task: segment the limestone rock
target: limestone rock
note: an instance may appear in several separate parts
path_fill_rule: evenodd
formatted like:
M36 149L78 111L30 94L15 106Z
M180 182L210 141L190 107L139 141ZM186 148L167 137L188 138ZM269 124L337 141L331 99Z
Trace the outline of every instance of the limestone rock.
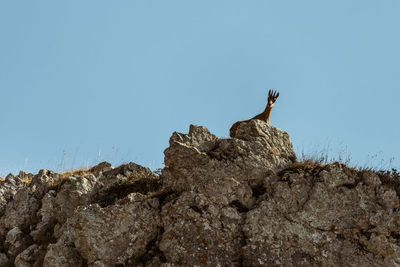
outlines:
M161 213L164 231L160 244L160 248L169 262L182 264L186 266L212 266L222 265L227 266L238 265L240 262L240 256L237 252L239 251L244 240L241 231L241 226L243 219L241 215L234 206L230 207L215 203L203 195L192 192L185 192L175 201L164 205Z
M5 267L11 267L12 265L8 258L6 254L2 253L0 253L0 266Z
M75 248L57 245L55 244L50 244L47 249L47 252L44 258L43 266L46 267L51 267L55 266L60 267L68 267L72 266L79 267L85 266L84 265L83 259L79 256L79 254Z
M58 222L61 224L74 214L74 210L81 205L86 205L90 203L90 198L93 192L92 191L97 179L94 175L90 175L86 177L78 176L70 176L62 186L56 196L54 203L54 213Z
M96 261L107 266L118 264L124 264L130 260L134 262L138 258L145 253L147 244L157 236L157 232L160 225L159 208L159 204L157 199L146 199L145 196L138 193L132 193L120 202L102 209L98 204L90 205L79 212L77 222L74 228L75 232L75 247L82 257L86 259L89 265L94 264Z
M30 177L29 175L21 171L18 176L14 176L10 173L4 180L0 180L0 252L4 246L5 236L9 229L6 229L5 224L5 216L4 216L7 204L11 202L18 190L26 185L21 178ZM10 227L13 228L13 226Z
M18 255L18 254L24 250L32 243L29 237L30 236L25 235L18 227L15 227L9 231L8 232L5 240L4 245L7 250L8 254L11 258L11 259Z
M54 173L46 170L41 170L38 175L32 176L28 182L26 182L26 186L20 188L15 194L13 198L6 207L4 217L2 222L5 228L10 229L17 227L22 230L25 231L38 222L37 212L41 205L42 198L52 185L53 181Z
M47 191L48 191L56 185L60 183L61 177L52 171L50 170L41 169L37 175L33 176L29 185L30 189L34 194L34 195L37 199L41 199Z
M243 229L246 237L246 245L243 249L245 265L253 265L314 266L391 266L400 259L398 241L392 238L400 229L397 225L399 214L392 206L386 207L379 204L379 198L376 194L374 189L364 184L361 173L357 173L342 164L335 163L325 166L319 166L312 169L288 169L270 181L270 193L271 197L264 200L254 209L248 213ZM396 198L391 191L387 190L389 199L395 199L389 203L396 203Z
M34 193L28 189L24 190L19 190L14 197L14 199L7 205L4 217L4 224L6 228L10 229L16 227L23 229L27 229L31 225L37 220L36 213L40 206L40 201L34 197Z
M50 190L43 196L40 210L37 213L37 217L39 221L34 230L32 230L30 234L35 241L39 241L46 242L52 238L52 229L56 223L56 219L54 215L54 205L56 193L54 190Z
M170 145L165 151L165 167L158 176L147 168L131 162L115 168L105 161L91 168L57 174L48 170L42 170L36 175L23 173L0 180L0 266L161 266L165 267L186 266L400 266L400 175L394 171L390 173L352 169L342 163L320 164L311 161L297 162L288 133L260 121L254 120L238 126L235 138L218 138L204 127L191 125L188 134L174 133L170 139Z
M157 190L160 185L160 179L155 175L154 175L150 169L134 163L127 163L129 164L124 164L116 168L107 170L100 176L93 190L92 203L98 203L102 208L112 204L117 200L123 198L132 192L136 192L146 194Z
M205 128L191 125L188 135L174 133L170 140L170 146L165 152L165 167L162 173L165 179L164 184L179 192L190 190L202 193L206 196L226 205L235 201L240 202L242 206L250 207L254 201L252 193L268 176L293 163L296 158L288 134L261 121L255 120L248 123L242 123L238 129L237 139L218 139Z
M42 261L45 251L46 250L42 247L37 245L38 244L34 244L30 246L17 256L13 264L17 267L32 267L32 266L36 267L43 266L43 261Z
M113 167L110 163L106 162L102 162L98 164L97 165L92 167L89 171L97 176L102 173L106 171L112 170L113 168Z
M23 182L20 178L20 176L14 176L10 173L4 180L0 180L0 216L3 216L5 209L7 203L12 200L13 197L16 193L18 189L23 187ZM24 177L25 173L21 172L21 176Z

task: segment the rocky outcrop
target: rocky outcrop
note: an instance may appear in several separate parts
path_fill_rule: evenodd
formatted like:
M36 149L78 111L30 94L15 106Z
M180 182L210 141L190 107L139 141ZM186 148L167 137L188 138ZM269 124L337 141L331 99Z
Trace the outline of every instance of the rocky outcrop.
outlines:
M191 125L188 134L174 133L165 152L165 167L158 176L146 168L131 162L115 168L106 162L87 170L79 170L61 174L43 170L36 175L21 173L17 176L9 175L0 184L0 266L400 266L400 213L399 208L400 180L397 172L389 173L354 170L341 163L322 165L311 161L297 162L288 133L260 121L255 120L239 125L234 139L218 138L205 128Z

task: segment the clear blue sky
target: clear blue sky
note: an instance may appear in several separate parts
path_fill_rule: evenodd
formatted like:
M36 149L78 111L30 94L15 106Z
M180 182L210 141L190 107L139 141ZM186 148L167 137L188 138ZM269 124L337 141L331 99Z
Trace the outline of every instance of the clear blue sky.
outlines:
M0 83L1 101L0 176L22 169L33 173L43 168L56 170L76 168L106 160L114 164L131 161L155 169L163 166L163 152L173 131L187 132L190 124L203 125L220 137L227 137L230 127L235 121L250 118L265 109L268 88L278 88L280 96L272 113L271 123L289 133L296 151L310 153L327 149L333 158L347 149L354 165L377 164L384 160L382 167L400 167L400 105L400 0L365 1L283 1L265 0L261 1L168 1L36 0L0 1Z

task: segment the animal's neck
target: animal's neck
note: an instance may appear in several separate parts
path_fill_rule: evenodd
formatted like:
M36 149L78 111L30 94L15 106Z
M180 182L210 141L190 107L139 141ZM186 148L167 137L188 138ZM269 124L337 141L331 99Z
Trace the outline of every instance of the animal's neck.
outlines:
M270 117L273 106L274 105L267 104L267 105L263 113L263 120L267 122L268 123L270 123Z

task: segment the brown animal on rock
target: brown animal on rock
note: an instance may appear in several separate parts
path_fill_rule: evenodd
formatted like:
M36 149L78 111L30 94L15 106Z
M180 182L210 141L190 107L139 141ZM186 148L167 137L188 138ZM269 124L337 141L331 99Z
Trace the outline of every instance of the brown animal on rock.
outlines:
M279 92L275 91L269 90L268 95L268 102L264 112L261 113L257 115L250 119L242 121L239 121L232 125L230 129L230 135L232 138L236 135L236 131L239 125L244 122L248 122L255 119L261 120L269 124L270 122L270 118L271 112L275 102L279 96Z

